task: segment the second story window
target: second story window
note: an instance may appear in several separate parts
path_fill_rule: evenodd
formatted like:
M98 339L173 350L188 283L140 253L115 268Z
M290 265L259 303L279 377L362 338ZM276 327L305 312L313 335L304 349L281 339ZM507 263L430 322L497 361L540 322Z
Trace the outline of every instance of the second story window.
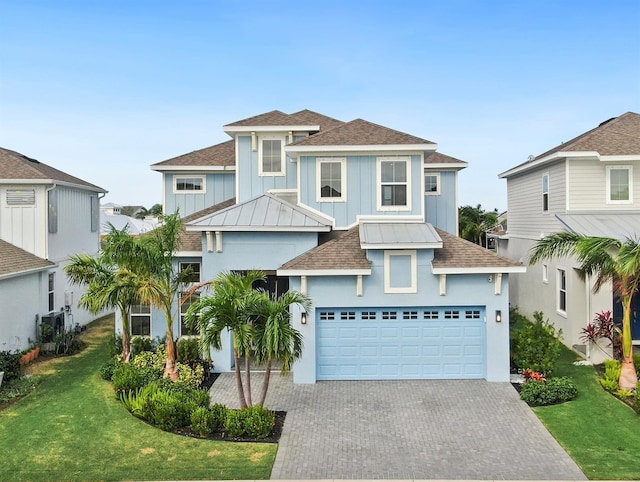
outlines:
M55 311L55 273L48 273L48 306L49 312Z
M549 208L549 174L544 174L542 178L542 208L543 212L548 212Z
M607 203L612 204L627 204L633 202L632 195L633 190L632 185L632 166L608 166L606 171L607 173Z
M317 191L317 201L320 202L342 201L346 200L346 158L317 158L317 176L318 180Z
M206 181L204 176L174 176L174 193L180 193L184 194L193 193L204 193L206 190Z
M142 304L135 304L130 307L130 312L129 316L130 320L130 330L132 335L137 336L150 336L151 332L151 309L150 305Z
M408 158L378 158L378 208L381 210L396 210L394 209L406 210L410 208L410 167Z
M557 268L557 311L562 314L566 314L567 308L567 288L566 271L561 268Z
M283 153L283 140L280 138L261 138L259 145L259 175L265 176L270 175L285 175Z
M436 195L440 194L440 176L437 172L432 174L425 174L425 195Z
M180 272L187 272L188 276L188 282L196 283L200 282L200 272L201 264L198 262L179 262L179 268Z

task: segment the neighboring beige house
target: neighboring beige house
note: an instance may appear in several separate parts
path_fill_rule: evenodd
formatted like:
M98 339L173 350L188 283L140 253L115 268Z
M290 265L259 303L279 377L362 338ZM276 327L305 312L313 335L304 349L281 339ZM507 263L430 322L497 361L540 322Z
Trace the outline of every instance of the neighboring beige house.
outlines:
M498 253L527 264L530 247L542 237L555 232L566 231L588 235L640 239L640 114L629 112L606 121L595 128L555 147L499 175L507 180L508 202L508 231L496 235ZM569 346L581 344L580 331L601 310L611 310L617 320L621 319L621 308L614 298L610 286L602 288L597 295L592 292L592 279L581 277L574 259L554 259L528 268L526 273L510 279L510 303L527 316L540 310L563 332L564 342ZM634 342L640 345L640 304L636 299L632 326Z

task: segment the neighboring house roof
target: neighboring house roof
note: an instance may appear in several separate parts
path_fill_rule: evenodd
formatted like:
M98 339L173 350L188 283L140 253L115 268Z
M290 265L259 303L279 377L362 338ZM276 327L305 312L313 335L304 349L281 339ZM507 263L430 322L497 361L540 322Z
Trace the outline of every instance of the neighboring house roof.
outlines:
M379 223L369 222L362 222L360 226L359 234L361 242L362 249L411 249L442 248L442 240L432 225L428 223L408 222L383 222Z
M152 170L162 170L169 166L192 167L217 166L222 167L231 167L235 168L235 140L230 140L219 144L201 149L154 164L151 167Z
M525 272L527 268L520 263L496 254L482 247L439 229L435 228L443 242L443 248L434 250L434 258L432 262L432 273L437 274L503 273Z
M202 232L187 232L184 227L180 235L179 246L181 252L200 252L202 249ZM203 217L229 207L235 205L236 201L235 197L230 199L196 212L182 218L184 225L192 221Z
M56 264L36 256L6 241L0 239L0 279L13 277L28 273L40 271L55 267Z
M329 219L322 217L299 206L291 204L269 193L266 193L243 203L235 205L187 223L186 231L308 231L321 232L331 230L332 223Z
M303 110L290 115L277 110L269 112L265 113L231 123L224 126L225 131L234 132L236 128L255 127L302 127L304 126L313 128L312 130L322 130L330 129L344 122L309 110Z
M295 275L295 273L310 275L334 275L345 271L349 274L363 274L367 275L371 273L371 263L366 256L366 251L361 248L360 233L359 227L357 226L338 234L332 239L287 262L277 270L279 275Z
M107 234L111 229L110 225L121 231L126 225L128 234L138 235L149 232L156 228L158 224L157 219L154 219L155 222L145 219L143 220L120 214L115 214L111 215L101 211L100 216L101 235Z
M556 214L556 216L570 232L587 236L600 237L611 237L623 241L627 239L638 240L640 237L640 214L627 212L607 212L605 213Z
M499 177L503 178L560 158L566 157L572 153L592 153L598 157L611 156L636 156L640 159L640 114L628 112L620 116L604 122L597 127L522 163L511 169L500 174Z
M46 184L60 183L69 184L82 187L97 192L107 192L106 190L52 167L14 151L0 147L0 171L1 175L0 182L11 182L48 183Z

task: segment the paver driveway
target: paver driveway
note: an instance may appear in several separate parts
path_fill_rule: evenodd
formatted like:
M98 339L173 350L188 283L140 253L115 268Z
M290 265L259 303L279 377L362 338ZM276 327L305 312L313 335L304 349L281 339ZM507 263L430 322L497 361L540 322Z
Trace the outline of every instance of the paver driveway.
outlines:
M377 381L319 382L314 385L294 385L290 376L282 377L275 375L272 379L266 404L270 409L288 411L271 479L497 479L586 480L584 474L553 438L509 383L489 383L481 380ZM238 407L237 394L233 374L227 373L221 375L212 387L212 401ZM262 374L253 374L252 385L257 393L262 381Z

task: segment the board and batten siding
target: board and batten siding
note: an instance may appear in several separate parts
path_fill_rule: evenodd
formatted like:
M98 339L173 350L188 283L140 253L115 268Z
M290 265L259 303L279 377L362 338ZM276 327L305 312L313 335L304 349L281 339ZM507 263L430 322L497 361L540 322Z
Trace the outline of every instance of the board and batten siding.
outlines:
M538 239L541 234L547 234L559 231L562 227L554 214L566 212L565 182L566 178L564 162L559 162L524 174L512 177L507 180L508 202L508 229L510 236ZM542 203L542 178L545 173L549 173L549 207L548 212L544 213Z
M457 175L457 171L444 171L426 170L422 180L424 184L424 176L431 174L440 174L440 192L436 195L430 195L424 194L426 222L430 223L434 226L457 236L457 212L458 208L456 204Z
M569 192L568 207L570 211L592 211L607 210L614 211L636 210L640 209L640 162L609 162L605 163L594 159L568 159L569 173ZM607 177L606 170L607 166L632 166L633 170L632 184L633 188L633 203L627 204L607 204Z
M47 258L46 236L47 232L46 218L47 202L45 186L25 185L6 185L0 187L0 238L26 251L42 258ZM35 192L35 204L17 205L10 205L7 201L7 191L13 190L31 190Z
M164 210L165 214L174 214L178 209L180 217L184 217L201 210L232 198L235 194L235 174L231 172L207 173L196 174L192 172L178 173L170 172L163 175L165 202ZM205 176L205 192L201 193L174 193L175 177L200 177Z

